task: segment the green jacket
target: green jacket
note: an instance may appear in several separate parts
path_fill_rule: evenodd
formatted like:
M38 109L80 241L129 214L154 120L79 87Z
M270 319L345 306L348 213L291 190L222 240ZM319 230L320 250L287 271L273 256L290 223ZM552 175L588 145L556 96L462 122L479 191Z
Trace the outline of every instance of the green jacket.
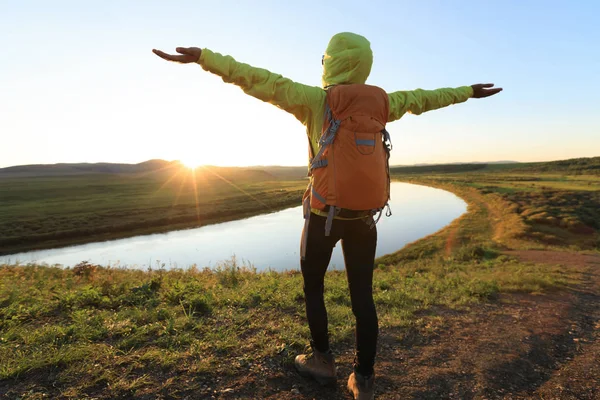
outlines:
M351 33L340 33L332 37L323 59L323 68L322 83L323 87L310 86L295 82L278 74L238 62L230 56L224 56L207 49L202 50L198 63L206 70L222 77L223 81L237 85L247 94L274 105L294 115L306 128L314 154L316 154L323 124L326 95L325 87L340 84L365 83L370 73L373 59L369 41L364 37ZM432 90L399 91L388 93L389 101L389 111L388 122L398 120L406 113L418 114L465 101L473 95L472 87L468 86L456 88L447 88Z

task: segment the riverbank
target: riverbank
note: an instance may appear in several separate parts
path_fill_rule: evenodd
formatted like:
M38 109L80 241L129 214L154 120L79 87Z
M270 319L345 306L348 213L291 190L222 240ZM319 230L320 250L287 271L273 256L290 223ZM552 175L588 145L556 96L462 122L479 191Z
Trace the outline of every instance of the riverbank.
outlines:
M200 169L194 172L186 168L134 175L104 174L50 177L6 178L0 180L0 255L102 241L191 228L240 219L281 210L298 204L306 186L306 180L283 176L275 176L260 170L228 169Z
M277 168L255 169L225 168L201 168L195 171L184 168L172 168L141 174L104 174L16 178L0 178L0 256L35 250L40 250L191 228L241 219L272 212L298 205L306 187L306 180L293 168L281 171ZM524 193L536 193L546 190L565 191L557 201L568 204L571 188L578 197L578 201L568 206L577 207L580 202L593 202L589 195L600 188L600 175L581 175L595 172L596 159L590 159L583 163L575 162L564 165L552 163L515 165L472 165L393 168L393 175L396 180L423 184L455 191L463 187L469 187L500 195ZM564 220L555 217L549 220L534 211L532 215L547 225L557 221L567 224L579 224L577 217ZM596 215L592 211L580 227L584 229ZM574 171L580 175L562 175L552 170ZM532 199L508 199L516 204ZM551 170L540 176L537 170ZM542 205L546 199L540 198L536 202ZM575 238L575 245L583 239Z
M288 209L273 213L198 228L174 231L162 234L145 235L128 238L5 256L0 256L0 263L55 265L71 267L83 261L105 266L144 269L149 267L184 268L194 265L199 268L213 267L234 255L245 264L253 266L259 271L269 269L280 271L299 268L298 245L303 224L300 204ZM464 213L467 207L466 203L450 192L421 185L392 182L390 206L394 213L393 218L383 218L378 225L378 241L376 257L395 252L409 243L439 230ZM331 256L331 268L342 269L344 262L342 252L338 245Z
M399 252L379 259L373 282L381 329L377 390L378 398L414 397L421 398L528 398L532 396L594 398L597 388L589 383L600 377L594 359L599 353L600 302L597 247L598 229L585 223L594 220L599 192L583 180L564 177L543 185L512 176L483 174L479 176L398 176L401 180L443 188L457 194L469 204L468 212L442 231L414 243ZM353 343L353 320L343 271L327 273L326 291L332 346L339 360L339 385L327 390L294 374L292 363L294 355L305 350L308 338L300 273L259 273L239 267L234 260L219 270L135 271L103 268L85 264L71 269L0 266L0 338L0 395L25 398L199 398L344 399L343 379L349 374Z

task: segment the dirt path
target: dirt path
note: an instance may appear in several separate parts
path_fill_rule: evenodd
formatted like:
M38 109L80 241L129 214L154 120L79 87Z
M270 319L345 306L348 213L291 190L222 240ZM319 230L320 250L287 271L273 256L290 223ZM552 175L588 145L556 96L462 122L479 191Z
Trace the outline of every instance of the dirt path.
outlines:
M463 313L440 309L435 313L445 315L443 325L432 328L430 334L416 333L399 341L400 332L382 329L377 370L378 374L376 393L378 399L600 399L600 257L548 251L515 251L508 254L527 262L565 265L582 272L583 282L564 291L543 295L504 295L494 303L476 307ZM263 366L262 372L217 385L217 392L206 393L206 398L323 399L350 399L345 390L345 379L351 371L352 351L349 345L338 357L338 385L334 388L322 388L311 381L298 377L291 366L283 366L275 360ZM233 390L223 393L225 387Z

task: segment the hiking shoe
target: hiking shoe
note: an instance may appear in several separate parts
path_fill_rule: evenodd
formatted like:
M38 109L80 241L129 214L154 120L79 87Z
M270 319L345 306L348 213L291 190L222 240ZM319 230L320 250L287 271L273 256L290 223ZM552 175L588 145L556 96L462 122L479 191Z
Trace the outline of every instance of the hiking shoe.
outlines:
M336 381L336 370L335 361L331 349L326 353L322 353L313 348L313 352L309 354L302 354L297 356L294 363L296 368L300 375L313 378L322 385L334 384Z
M348 390L352 393L355 400L374 400L374 374L367 378L358 373L354 372L350 376L348 380Z

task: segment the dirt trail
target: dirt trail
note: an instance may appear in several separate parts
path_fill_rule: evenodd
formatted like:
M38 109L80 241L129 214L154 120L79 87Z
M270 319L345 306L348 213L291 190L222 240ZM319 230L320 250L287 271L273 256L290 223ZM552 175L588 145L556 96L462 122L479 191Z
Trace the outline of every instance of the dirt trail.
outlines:
M498 301L460 313L437 308L436 313L444 316L443 325L433 329L431 334L416 333L399 341L399 332L382 329L377 369L378 375L376 398L385 399L600 399L600 256L547 251L513 251L508 254L526 262L566 265L581 272L584 281L568 290L542 295L528 295L518 294L502 295ZM322 388L311 381L298 377L292 367L279 365L275 359L266 372L226 382L231 393L216 392L215 398L315 399L350 399L344 388L352 360L352 350L348 347L338 358L338 385L334 388Z

